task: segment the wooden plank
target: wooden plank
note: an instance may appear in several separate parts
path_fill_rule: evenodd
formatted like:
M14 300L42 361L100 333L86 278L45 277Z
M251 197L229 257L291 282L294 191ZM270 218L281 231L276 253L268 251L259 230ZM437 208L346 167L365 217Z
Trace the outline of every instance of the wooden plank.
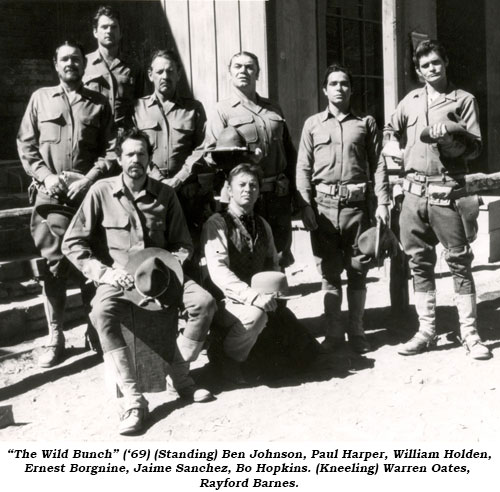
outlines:
M192 77L190 40L189 9L188 0L178 1L163 0L163 6L172 38L170 43L180 56L183 67L185 78L184 82L189 90L192 91Z
M195 0L189 2L190 34L191 43L192 77L192 85L194 97L202 102L208 114L210 114L217 100L217 72L216 68L217 64L215 37L215 15L214 2L211 0Z
M488 263L492 263L500 261L500 229L489 232L489 252Z
M315 0L276 0L276 23L279 101L285 114L294 144L298 145L303 124L306 118L318 110L317 95L319 90L318 81L316 22L316 15Z
M218 100L224 99L228 97L230 93L231 84L228 74L228 67L229 61L233 54L241 51L240 28L239 7L237 1L216 1L215 6L216 38L217 60L217 76Z
M326 15L327 9L326 0L317 0L317 43L318 50L317 59L318 68L317 71L318 76L317 83L318 90L317 91L317 97L318 105L317 110L320 111L325 108L325 97L321 89L318 89L322 86L323 76L327 67L327 51L326 28Z
M266 2L264 1L256 0L251 2L245 1L239 1L240 15L241 49L245 51L249 51L258 56L260 67L260 74L257 83L257 90L263 97L268 97L269 93L268 60L267 29Z
M500 200L492 202L488 203L488 231L491 232L500 229Z
M384 111L385 121L388 121L396 108L399 100L398 91L398 74L397 51L397 46L398 42L397 35L396 0L383 0L382 5L382 26L383 52L384 94Z

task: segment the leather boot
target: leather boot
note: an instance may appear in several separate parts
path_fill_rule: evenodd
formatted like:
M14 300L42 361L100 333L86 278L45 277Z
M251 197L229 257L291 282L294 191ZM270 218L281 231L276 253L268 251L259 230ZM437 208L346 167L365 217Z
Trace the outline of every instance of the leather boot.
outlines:
M427 292L415 292L415 307L417 312L419 323L419 330L409 341L401 345L397 352L401 355L415 355L429 350L435 346L437 342L435 323L436 295L436 291L429 291Z
M463 344L468 354L473 358L477 360L489 360L492 356L490 350L483 344L477 332L477 315L476 294L457 294L454 299L458 311L460 327L460 336Z
M325 334L325 338L321 345L325 352L337 350L345 343L344 330L341 320L342 291L338 291L326 290L324 298L324 310L326 323Z
M127 435L136 433L143 429L145 420L148 413L148 403L138 388L135 371L130 352L129 347L123 347L104 353L103 357L108 378L112 378L123 396L120 402L121 409L119 431L120 435Z
M347 296L349 312L348 335L349 343L353 351L361 354L369 352L371 349L370 345L367 340L364 332L363 319L366 300L366 289L362 290L352 290L348 288L347 291Z
M63 331L63 325L65 298L61 299L57 297L45 296L43 301L45 313L48 325L49 333L48 340L41 353L38 359L38 365L42 368L48 368L58 364L61 360L65 346L65 339Z
M204 402L212 400L213 396L208 390L197 387L189 373L190 367L190 362L195 361L204 345L204 341L194 341L179 333L176 343L176 347L172 364L170 366L170 373L167 377L167 390L171 393L176 393L182 398L194 402Z

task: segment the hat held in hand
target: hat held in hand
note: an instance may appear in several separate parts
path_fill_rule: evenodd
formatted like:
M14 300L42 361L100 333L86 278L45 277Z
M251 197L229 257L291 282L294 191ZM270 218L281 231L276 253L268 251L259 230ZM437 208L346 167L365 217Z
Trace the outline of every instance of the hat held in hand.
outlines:
M147 248L131 255L124 269L134 277L134 288L124 291L125 297L141 308L152 311L165 309L179 305L182 297L183 273L181 264L173 254L161 248Z
M260 294L272 295L277 299L289 300L301 297L301 295L291 295L290 293L286 275L282 272L270 271L264 271L266 272L261 272L254 275L251 280L251 288L258 292Z
M358 248L360 252L369 257L378 261L387 257L394 257L398 252L399 248L399 244L398 240L390 228L380 222L379 222L377 226L371 227L361 234L358 240Z
M439 122L440 124L444 124L448 132L451 136L460 138L466 141L473 141L478 139L479 137L474 135L466 130L466 123L458 117L455 113L449 112L447 115L448 119ZM428 144L435 143L439 140L430 136L430 131L432 124L423 129L420 136L421 141Z
M43 218L42 222L45 223L51 234L55 237L63 237L71 221L77 210L76 208L75 208L60 204L48 203L50 204L42 204L35 207L35 212Z

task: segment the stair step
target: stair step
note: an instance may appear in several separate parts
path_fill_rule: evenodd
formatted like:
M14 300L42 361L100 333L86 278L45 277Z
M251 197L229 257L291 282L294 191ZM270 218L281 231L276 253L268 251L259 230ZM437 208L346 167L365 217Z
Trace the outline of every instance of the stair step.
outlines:
M11 302L0 305L0 342L8 340L24 338L46 328L46 323L42 296L21 300L15 300ZM65 317L65 322L69 322L73 320L83 319L84 314L80 292L78 288L73 288L67 290L67 297Z
M12 302L13 300L37 295L41 293L42 289L40 284L34 280L30 279L31 280L0 282L0 303Z
M29 279L33 276L31 264L31 261L39 257L36 253L30 253L16 252L18 253L7 255L3 255L3 257L0 261L0 282L5 282L25 279Z
M18 160L0 160L0 189L17 193L26 191L31 181L31 179L24 170L20 161Z
M27 192L17 193L11 193L7 191L5 192L0 192L0 210L6 210L16 208L24 208L29 206L29 200Z
M12 254L16 252L34 252L35 248L33 242L30 231L30 224L32 207L23 207L5 210L0 210L0 255L8 254Z

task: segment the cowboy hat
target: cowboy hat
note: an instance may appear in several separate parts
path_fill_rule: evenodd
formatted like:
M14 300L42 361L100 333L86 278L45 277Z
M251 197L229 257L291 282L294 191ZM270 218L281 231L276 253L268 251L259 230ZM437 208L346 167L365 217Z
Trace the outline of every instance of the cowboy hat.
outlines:
M301 294L294 295L290 295L289 288L286 275L282 272L270 271L264 271L266 272L261 272L254 275L251 280L251 288L261 294L273 295L277 299L289 300L301 297Z
M179 305L182 297L183 273L181 264L173 254L163 249L151 247L131 254L124 269L134 277L134 288L123 291L126 298L142 308L153 311Z
M76 208L75 208L60 204L52 204L42 204L35 207L35 212L43 218L42 222L46 224L51 234L55 237L63 237L71 221L77 210Z
M390 228L379 222L377 226L371 227L365 231L359 236L358 243L358 248L361 253L377 261L387 257L392 257L397 254L399 246L398 240Z
M203 152L204 154L208 153L229 152L250 152L250 149L244 137L232 126L228 126L223 129L220 134L217 140L216 147L211 149L207 147Z
M467 140L477 140L477 137L466 130L460 123L448 120L439 122L440 124L444 124L449 134L455 137L459 137L463 138ZM430 136L430 130L432 126L428 126L422 130L420 137L421 141L428 144L435 143L439 140Z

